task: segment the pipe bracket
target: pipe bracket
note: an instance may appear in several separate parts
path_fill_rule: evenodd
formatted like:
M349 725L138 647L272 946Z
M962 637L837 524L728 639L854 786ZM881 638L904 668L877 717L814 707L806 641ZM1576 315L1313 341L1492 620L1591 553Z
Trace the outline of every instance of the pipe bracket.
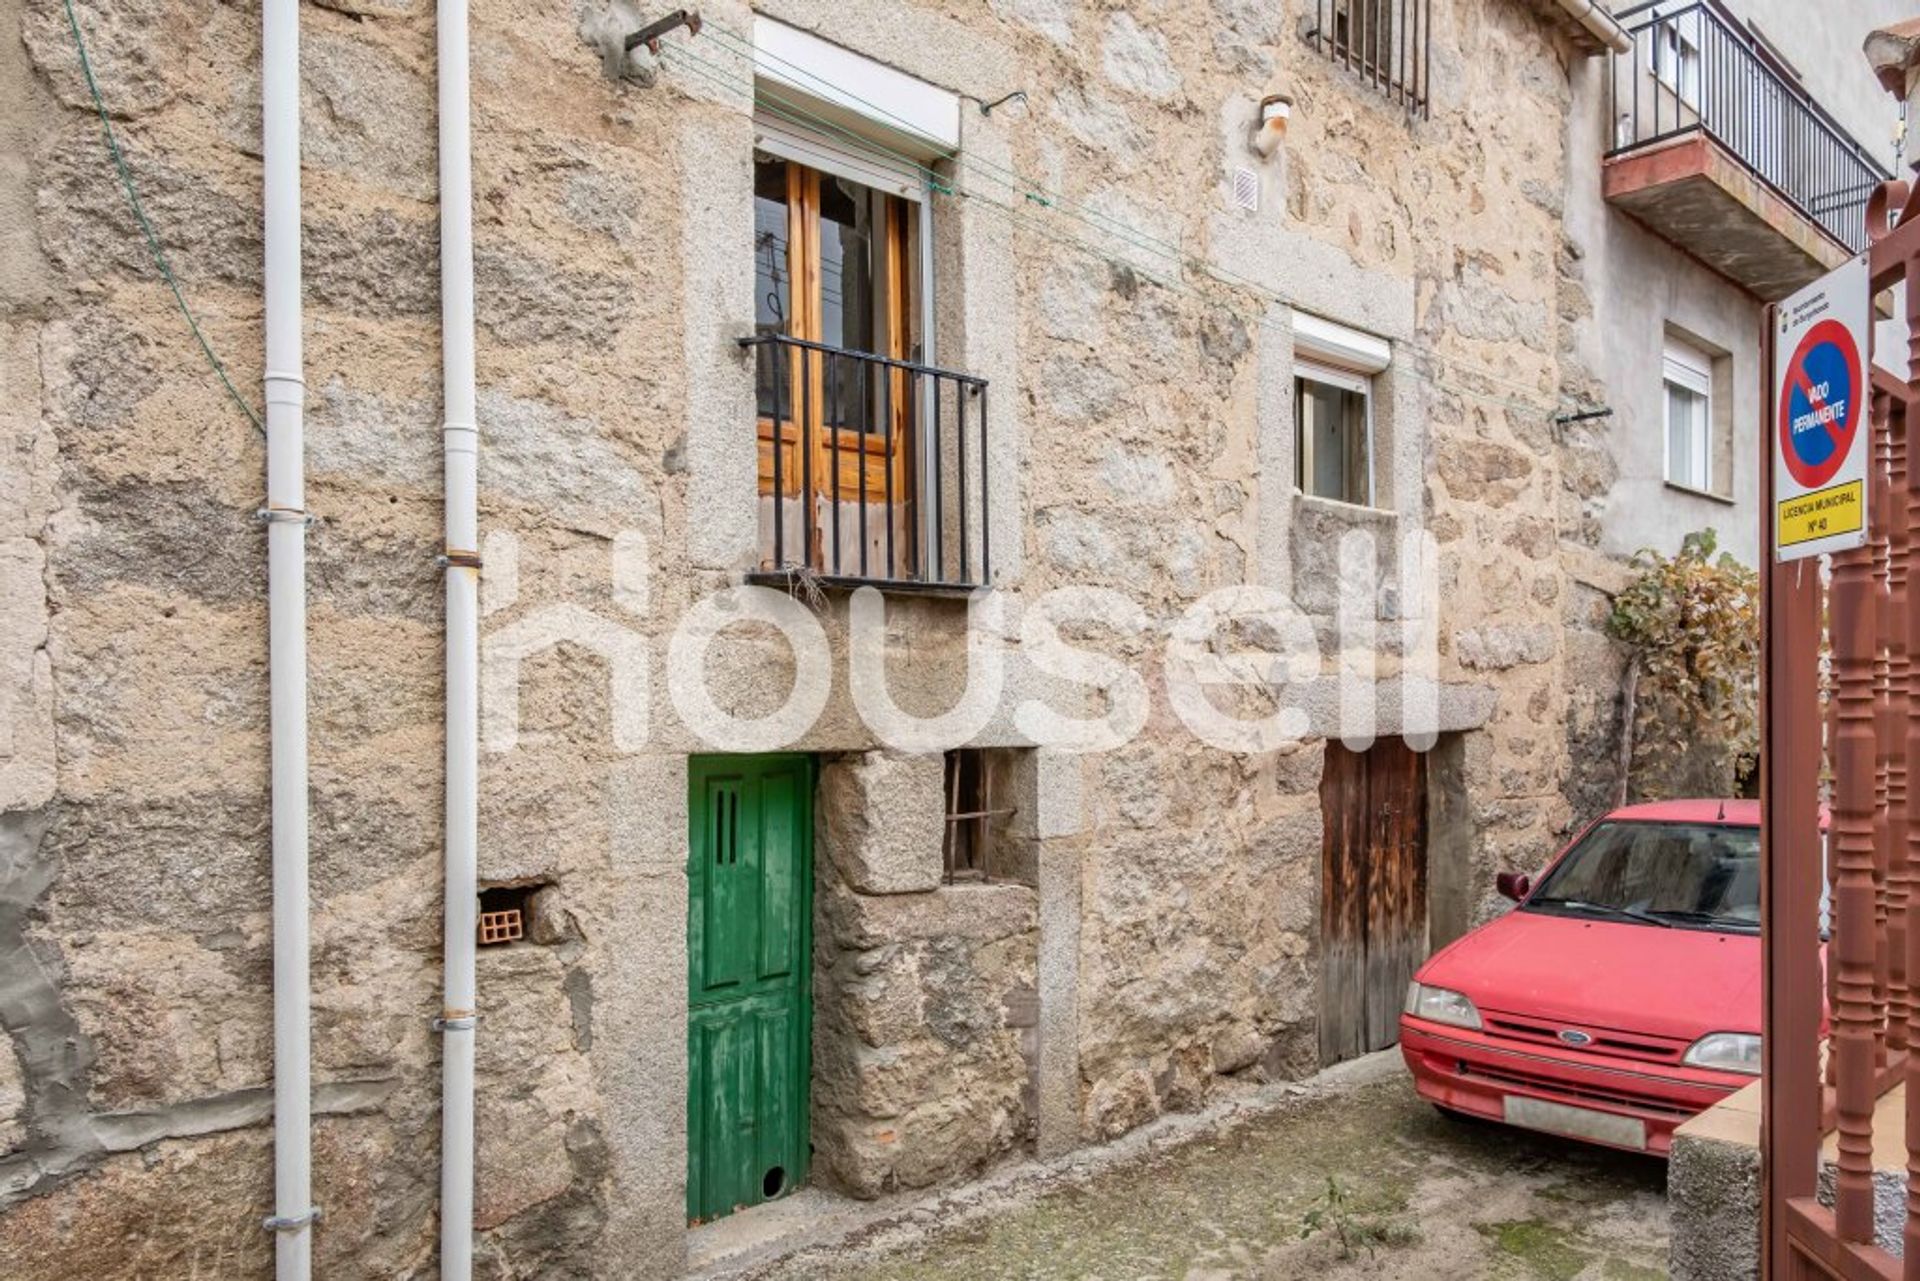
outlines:
M262 1228L267 1231L278 1233L303 1229L320 1220L323 1216L320 1207L314 1206L303 1213L295 1215L266 1217L262 1222Z
M698 36L702 28L702 18L697 10L678 9L671 12L641 29L626 35L623 40L624 51L628 53L640 45L645 45L656 58L660 55L661 37L677 27L686 26L690 35Z
M482 565L481 558L478 552L470 551L451 550L436 557L436 563L443 568L468 568L480 571Z
M475 1029L480 1017L476 1014L468 1014L454 1017L437 1016L432 1019L430 1025L433 1031L444 1033L450 1031L469 1031Z
M318 522L318 518L310 512L303 510L279 508L259 508L254 514L256 520L264 524L279 523L298 523L310 528Z

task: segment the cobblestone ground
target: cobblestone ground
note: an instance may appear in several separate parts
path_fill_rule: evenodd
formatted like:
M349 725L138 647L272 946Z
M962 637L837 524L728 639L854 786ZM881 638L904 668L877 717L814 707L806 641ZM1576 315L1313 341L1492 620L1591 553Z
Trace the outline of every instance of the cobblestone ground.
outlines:
M879 1255L883 1240L795 1258L776 1275L879 1281L1067 1281L1277 1281L1360 1278L1442 1281L1463 1278L1563 1281L1635 1281L1666 1276L1665 1162L1442 1117L1417 1099L1402 1073L1348 1089L1305 1097L1294 1105L1124 1165L1072 1174L1008 1203L950 1207L954 1216L917 1214L926 1229L919 1239ZM1335 1209L1329 1179L1340 1189Z

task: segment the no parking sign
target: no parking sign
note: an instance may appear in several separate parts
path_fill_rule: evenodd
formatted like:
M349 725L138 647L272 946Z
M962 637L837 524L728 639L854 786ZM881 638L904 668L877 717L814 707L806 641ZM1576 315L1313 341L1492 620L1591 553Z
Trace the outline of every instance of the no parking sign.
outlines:
M1870 294L1865 256L1850 261L1779 304L1774 346L1773 405L1775 537L1777 560L1786 561L1860 546L1866 541L1870 434L1867 424L1867 354Z

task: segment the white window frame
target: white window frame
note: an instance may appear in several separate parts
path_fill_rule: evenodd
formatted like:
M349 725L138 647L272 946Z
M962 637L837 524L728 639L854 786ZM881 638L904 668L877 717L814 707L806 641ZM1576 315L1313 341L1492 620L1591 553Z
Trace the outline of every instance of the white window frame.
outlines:
M1715 424L1712 384L1712 357L1706 352L1669 338L1664 347L1661 387L1662 447L1662 473L1666 484L1680 490L1716 497L1714 470L1714 446ZM1700 435L1697 456L1700 463L1700 484L1675 479L1672 472L1674 426L1668 386L1676 386L1702 399Z
M1366 466L1365 508L1378 510L1378 465L1375 423L1375 377L1391 364L1391 345L1384 339L1298 311L1293 315L1294 376L1361 395L1363 401ZM1301 407L1295 406L1293 422L1288 425L1295 438L1297 477L1304 478L1313 476L1311 436L1301 430ZM1324 501L1343 501L1313 494L1296 479L1296 492Z
M1374 400L1371 376L1310 359L1295 359L1294 377L1357 394L1362 398L1366 460L1366 492L1364 506L1374 509L1377 505L1374 415ZM1302 430L1301 412L1297 407L1293 427L1299 452L1298 475L1308 479L1314 475L1313 441L1311 433ZM1298 492L1323 501L1347 501L1313 493L1306 486L1297 483Z
M844 119L862 133L885 133L891 145L927 157L950 155L960 149L960 95L798 28L757 13L753 19L754 71L756 83L775 86L781 99L832 120Z

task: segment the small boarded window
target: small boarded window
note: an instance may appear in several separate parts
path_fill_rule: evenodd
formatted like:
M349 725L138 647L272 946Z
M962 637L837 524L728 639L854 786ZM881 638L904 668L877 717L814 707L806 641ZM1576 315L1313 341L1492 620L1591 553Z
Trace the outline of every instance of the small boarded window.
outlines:
M1305 39L1328 59L1354 73L1383 96L1405 108L1409 115L1430 116L1429 51L1431 40L1431 0L1317 0L1305 6L1300 28Z
M1007 753L988 749L969 748L950 751L945 756L946 823L944 845L944 873L948 883L987 881L1004 876L1003 864L1018 860L1012 847L1001 848L1013 840L1009 827L1017 808L1008 803L1009 789Z

